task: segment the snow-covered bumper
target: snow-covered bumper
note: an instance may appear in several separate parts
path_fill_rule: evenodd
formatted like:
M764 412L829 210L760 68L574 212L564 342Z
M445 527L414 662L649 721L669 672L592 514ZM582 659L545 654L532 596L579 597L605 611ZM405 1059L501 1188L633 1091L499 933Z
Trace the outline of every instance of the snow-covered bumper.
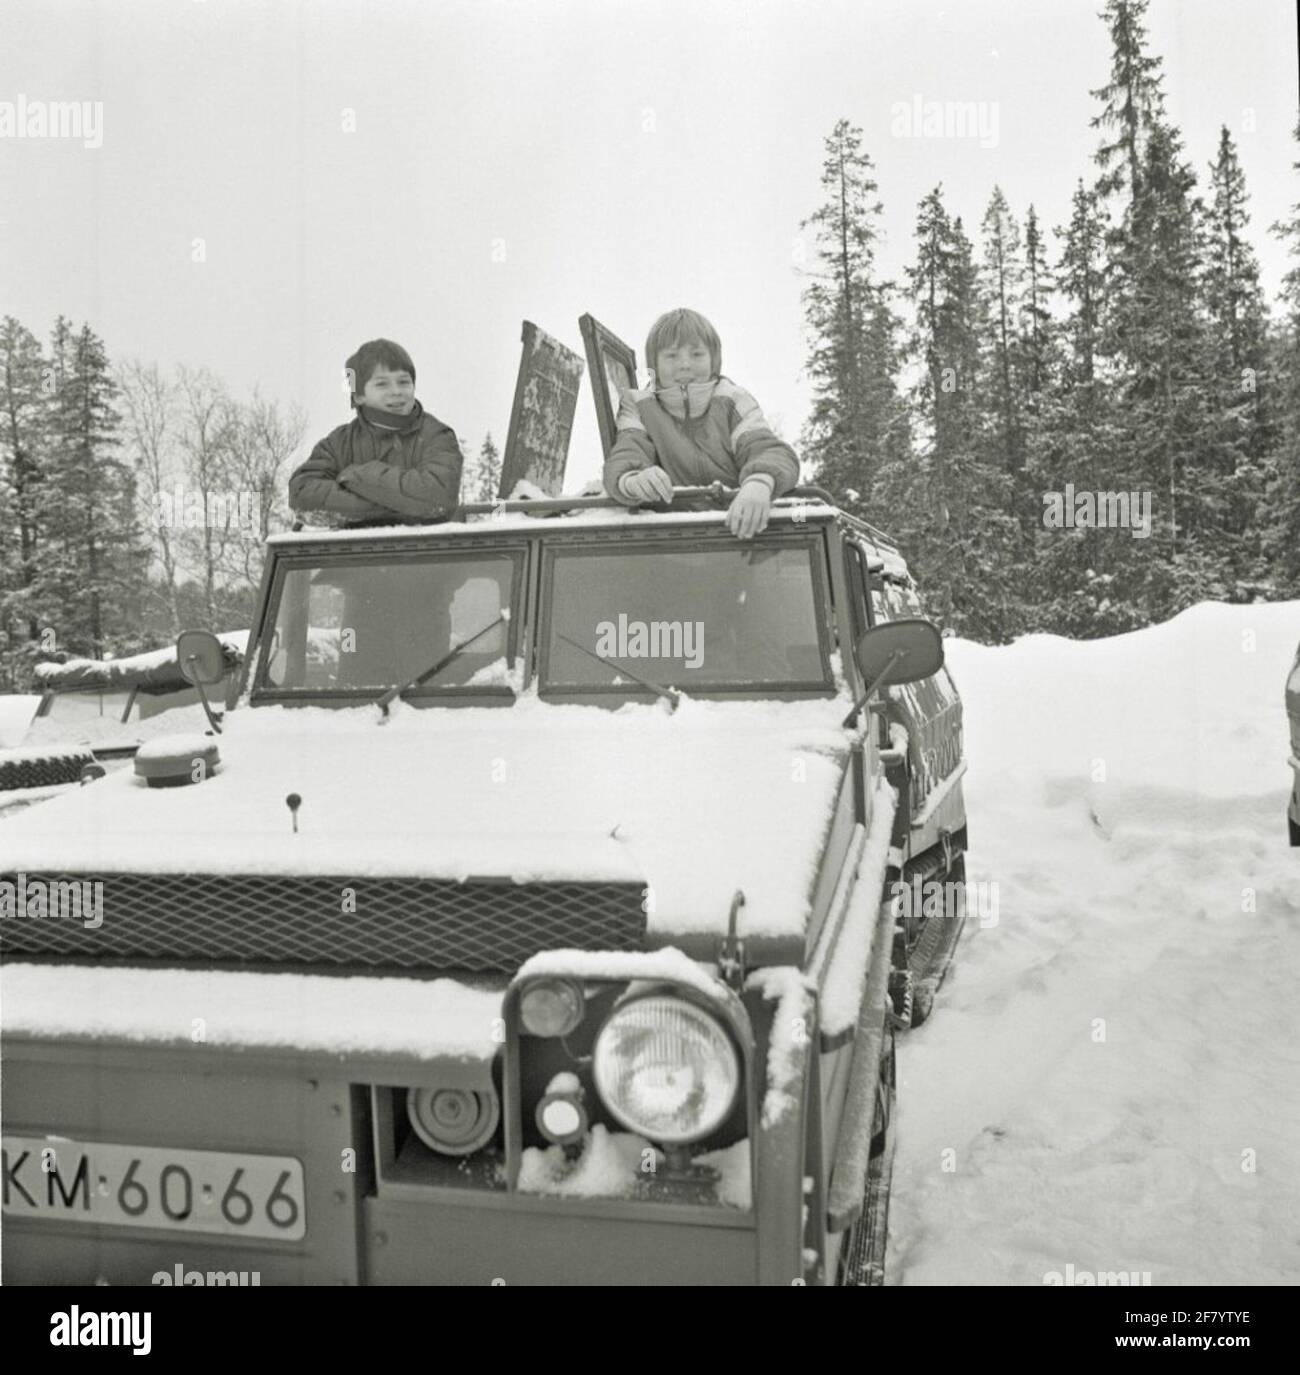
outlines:
M811 1036L790 1036L790 1027L816 1028L815 1001L794 969L735 993L677 951L611 957L559 951L520 971L507 990L437 981L9 965L4 968L5 1028L4 1277L8 1283L167 1283L187 1274L253 1275L261 1285L385 1283L782 1283L806 1278L805 1218L821 1204L804 1192ZM704 1065L699 1093L656 1064L620 1099L647 1033L672 1034L673 1025L645 1023L647 1011L689 1021L736 1070L735 1094ZM580 994L573 1026L544 1020L557 1004L527 994L568 984ZM679 1140L655 1142L627 1127L638 1111Z

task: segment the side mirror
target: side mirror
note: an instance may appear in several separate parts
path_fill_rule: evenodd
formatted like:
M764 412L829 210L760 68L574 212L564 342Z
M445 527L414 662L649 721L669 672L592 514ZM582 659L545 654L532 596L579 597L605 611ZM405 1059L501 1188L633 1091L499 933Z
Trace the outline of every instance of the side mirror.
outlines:
M188 630L179 635L176 645L176 654L181 673L190 682L196 685L212 686L220 682L225 673L225 660L221 643L213 633L202 630Z
M177 661L183 676L197 687L206 716L214 731L221 733L221 716L213 712L205 688L219 683L224 676L226 666L222 645L215 635L205 630L190 630L181 633L176 644Z
M856 646L856 660L870 691L886 685L910 683L929 677L944 665L943 641L939 631L931 622L921 618L905 618L868 628L859 639Z

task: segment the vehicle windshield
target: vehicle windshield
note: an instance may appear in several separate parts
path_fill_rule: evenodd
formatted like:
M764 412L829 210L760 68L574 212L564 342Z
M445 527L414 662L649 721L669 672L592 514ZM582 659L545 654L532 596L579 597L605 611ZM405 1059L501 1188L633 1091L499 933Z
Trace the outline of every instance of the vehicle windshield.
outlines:
M120 722L131 694L129 688L117 689L80 688L54 691L42 715L47 719L70 723L90 722L95 720Z
M255 695L278 697L295 694L369 697L415 677L452 648L516 604L522 575L523 552L425 554L383 559L339 556L329 561L288 565L273 591L272 629L262 646L254 685ZM452 662L434 679L405 694L410 700L449 692L502 691L516 642L510 624L503 623Z
M703 690L824 690L832 687L819 610L818 546L811 540L746 545L729 540L710 545L552 549L547 593L550 615L541 669L541 688L559 692L642 691L619 668L619 662L646 681L688 692Z
M200 698L197 688L188 685L166 690L140 688L137 692L127 718L128 722L146 720L177 708L200 704ZM219 704L224 700L230 687L231 677L229 673L216 684L207 687L209 701Z

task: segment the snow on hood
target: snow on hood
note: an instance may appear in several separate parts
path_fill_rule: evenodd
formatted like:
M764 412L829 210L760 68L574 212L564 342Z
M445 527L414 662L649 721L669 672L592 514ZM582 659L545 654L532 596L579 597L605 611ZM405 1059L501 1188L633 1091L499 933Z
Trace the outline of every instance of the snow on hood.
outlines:
M553 706L525 696L510 709L417 709L398 704L381 727L377 709L261 708L232 712L217 743L221 763L210 779L180 788L152 789L130 771L117 772L11 819L0 837L0 871L263 873L326 875L637 882L647 887L647 929L656 936L723 931L734 891L745 890L745 935L801 935L821 852L847 755L850 738L840 727L845 701L715 703L686 701L674 715L657 705L631 704L616 712L588 706ZM297 835L285 798L300 795Z

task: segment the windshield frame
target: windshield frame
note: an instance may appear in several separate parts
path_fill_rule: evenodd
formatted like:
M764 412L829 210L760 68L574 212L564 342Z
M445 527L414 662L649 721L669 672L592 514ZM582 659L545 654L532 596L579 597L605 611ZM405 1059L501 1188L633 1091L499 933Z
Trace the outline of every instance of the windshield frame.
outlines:
M376 686L279 688L266 682L274 630L289 573L326 567L391 566L396 562L483 561L506 558L512 562L509 615L506 625L506 659L517 671L522 664L523 608L528 583L530 554L528 540L518 538L499 541L450 542L395 549L364 545L351 550L334 545L306 546L282 553L278 551L267 573L267 592L263 599L255 655L246 656L247 685L244 691L249 707L273 705L349 707L373 703L378 693ZM506 684L452 685L430 683L406 692L401 699L414 705L492 705L513 702L516 693Z
M120 724L127 722L133 706L137 689L134 685L125 684L111 685L78 685L45 689L33 719L52 719L64 725L80 724L97 720L105 720ZM105 695L125 694L125 701L120 711L114 714L101 711L96 715L76 716L69 718L54 715L55 703L79 697L86 698L92 693L100 695L101 701Z
M533 682L540 699L556 703L585 703L598 699L600 705L614 705L620 701L654 701L657 694L632 682L557 686L549 681L556 557L579 558L586 556L649 556L736 550L737 540L725 530L701 529L697 538L686 540L649 530L632 534L603 531L580 539L551 540L544 543L539 574L539 617L534 649ZM745 700L826 698L836 696L837 688L830 656L834 648L832 603L826 564L824 535L820 529L806 526L801 529L769 530L747 547L758 552L776 547L804 549L808 552L822 679L710 684L682 690L692 697L703 699ZM617 670L611 660L611 679Z

